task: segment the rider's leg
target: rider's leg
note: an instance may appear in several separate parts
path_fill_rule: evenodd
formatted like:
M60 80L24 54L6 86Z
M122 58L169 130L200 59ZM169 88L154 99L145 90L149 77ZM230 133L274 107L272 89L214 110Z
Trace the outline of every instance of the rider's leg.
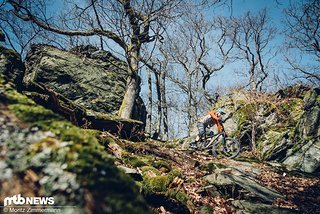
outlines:
M196 141L199 141L204 134L205 132L205 128L206 128L204 124L200 122L197 123L198 132L198 136L196 137Z

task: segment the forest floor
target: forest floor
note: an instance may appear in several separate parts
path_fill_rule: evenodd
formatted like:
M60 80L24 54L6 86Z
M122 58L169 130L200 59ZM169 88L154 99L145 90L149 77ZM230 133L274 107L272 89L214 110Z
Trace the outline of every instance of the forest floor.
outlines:
M253 159L247 157L253 155L249 153L241 154L242 158L234 160L225 158L221 159L217 159L207 152L185 150L181 150L164 145L147 143L136 145L126 144L126 150L136 155L144 155L146 154L154 156L155 160L164 160L174 168L178 168L182 174L181 179L174 180L181 189L187 194L193 205L188 207L191 212L197 213L201 207L208 207L212 208L213 213L237 213L235 206L234 201L239 200L247 200L250 193L250 187L246 189L247 185L239 186L237 182L230 186L226 185L222 188L218 188L218 195L215 187L214 189L205 177L218 171L220 174L236 176L247 179L251 182L256 182L258 186L269 189L283 196L275 199L271 202L267 203L269 207L287 211L283 213L320 213L320 178L314 175L297 172L287 172L280 164L276 163L252 161ZM250 196L252 202L266 204L260 197ZM166 208L163 206L157 209L159 213L166 213ZM260 190L257 190L258 196Z

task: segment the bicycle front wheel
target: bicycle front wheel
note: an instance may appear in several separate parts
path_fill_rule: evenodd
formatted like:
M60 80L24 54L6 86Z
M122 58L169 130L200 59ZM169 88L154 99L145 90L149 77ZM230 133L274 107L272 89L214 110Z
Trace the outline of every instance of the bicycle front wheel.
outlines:
M230 138L222 138L221 140L215 143L212 147L212 153L215 157L219 158L226 157L230 158L234 158L238 156L240 151L240 145L236 139Z

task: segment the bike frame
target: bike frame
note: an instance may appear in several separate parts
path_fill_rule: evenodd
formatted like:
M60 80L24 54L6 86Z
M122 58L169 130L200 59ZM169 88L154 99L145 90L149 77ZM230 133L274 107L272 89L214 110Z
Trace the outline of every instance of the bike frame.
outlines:
M217 142L217 139L221 136L223 136L224 139L224 133L219 133L218 131L218 133L211 136L210 137L212 138L208 144L206 146L207 138L206 134L201 143L201 147L200 148L204 150L204 149L208 149L209 147L213 145L213 143Z

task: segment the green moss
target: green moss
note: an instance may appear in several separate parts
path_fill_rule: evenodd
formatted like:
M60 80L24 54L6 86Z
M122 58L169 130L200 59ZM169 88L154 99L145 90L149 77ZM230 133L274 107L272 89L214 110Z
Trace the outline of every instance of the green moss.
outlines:
M8 58L10 57L15 58L16 58L20 59L20 55L15 51L11 49L8 49L2 46L0 46L0 53L4 55Z
M176 177L182 178L182 174L179 170L175 169L172 170L172 171L168 173L168 177L169 175L172 180Z
M122 172L114 165L113 160L106 152L104 146L99 143L100 132L95 130L86 130L75 126L58 115L36 104L30 99L23 95L15 91L8 86L4 86L6 98L9 104L8 108L13 113L22 121L28 123L27 125L36 125L43 130L54 132L55 137L48 137L44 132L30 133L21 133L13 134L8 144L8 161L15 172L25 172L26 169L30 169L36 172L42 182L39 188L39 194L51 195L55 195L66 203L75 204L83 209L86 190L95 200L95 209L102 213L122 213L126 212L135 213L139 213L148 212L148 208L139 192L139 189L134 182L129 176ZM38 141L27 140L27 136L37 136ZM58 186L63 189L54 190L51 186ZM103 138L106 142L110 140L109 138ZM26 140L21 140L24 136Z
M60 142L58 139L50 137L46 137L35 143L31 144L29 148L30 150L30 155L32 156L38 153L43 151L44 149L49 148L54 149L52 150L57 150L59 148Z
M320 105L320 96L318 95L316 99L316 102L319 107Z
M9 87L10 86L7 86L7 90L5 91L6 101L10 104L22 104L31 105L35 105L37 104L26 96Z
M277 107L275 103L271 102L267 101L269 102L267 102L264 104L267 108L265 111L264 116L269 116L270 114L270 113L274 112Z
M177 177L181 178L182 176L181 172L177 170L173 170L169 173L165 175L160 175L161 173L154 168L150 167L143 167L142 170L144 172L143 175L144 180L143 181L144 192L147 194L156 193L162 193L164 194L168 189L170 183ZM150 176L147 171L152 171L157 176Z
M170 165L166 162L162 160L157 160L159 161L154 161L156 162L152 163L152 166L158 169L163 168L167 169L167 171L171 171L172 167L171 169L171 165Z
M70 149L67 155L68 170L77 174L81 184L88 187L87 188L92 191L103 190L105 191L98 191L96 195L99 200L103 200L111 207L114 212L122 210L137 210L135 206L142 208L141 207L143 200L139 194L139 189L132 180L132 179L117 169L113 163L113 161L104 150L104 147L99 144L97 139L84 133L85 137L64 134L64 136L75 142L69 146ZM107 191L107 194L102 192ZM70 130L75 130L71 128Z
M244 123L245 123L249 120L255 116L255 113L258 109L258 103L250 103L245 105L235 112L235 115L238 119L238 126L240 126Z
M147 176L148 172L150 171L156 175L160 175L161 173L159 170L151 166L144 166L140 168L142 172L143 177L144 176Z
M151 175L148 175L148 173L144 173L142 185L142 191L145 195L160 194L161 194L169 198L172 198L177 200L185 204L189 201L188 197L180 188L174 187L175 188L170 187L170 185L176 177L177 177L181 178L182 176L181 172L179 170L175 169L169 173L165 175L159 175L155 176ZM148 169L144 166L144 170Z
M17 104L13 104L8 106L8 108L21 120L25 122L32 123L36 123L40 121L51 119L55 119L60 120L63 118L55 114L50 110L43 108L45 107L35 105Z
M238 105L242 105L241 106L246 104L246 101L242 100L237 100L234 102Z
M268 158L272 153L274 150L274 149L288 133L288 132L278 130L276 131L272 130L268 130L265 135L266 135L265 138L267 140L268 144L266 145L262 143L262 140L258 142L257 150L258 150L262 160L264 160Z
M125 157L123 160L125 163L131 165L133 167L139 167L146 166L147 164L139 158L135 156L128 156L130 157Z
M106 147L110 144L114 144L112 143L116 144L115 140L111 137L108 137L102 136L100 131L94 130L92 130L96 132L97 133L93 133L96 138L97 138L101 145L104 145L102 146Z
M177 141L173 143L166 143L164 146L164 147L169 148L176 148L177 146L178 145L182 143L180 143L182 140L178 141Z
M291 121L296 121L301 115L303 112L303 100L298 98L290 98L292 99L288 99L280 103L279 108L282 112L283 113L289 116L289 119L288 117L285 119L290 120L291 120L290 122L292 123Z
M312 91L314 90L309 90L305 93L304 97L304 101L306 101L310 99L312 94Z
M210 173L214 172L214 170L224 168L226 168L225 164L224 166L223 164L210 162L211 163L209 163L206 165L201 166L201 170L204 170L209 172Z
M162 176L148 177L149 176L144 177L143 185L144 189L143 189L145 194L161 193L165 193L167 191L169 184L172 182L173 178L172 180L171 176L163 175Z
M67 130L74 126L71 122L62 120L46 119L48 120L40 121L37 124L37 126L43 130L50 131L59 136L66 130Z
M0 73L0 85L3 85L5 83L5 79L3 75L3 74Z
M143 125L143 122L131 119L125 119L118 116L103 113L95 112L89 110L88 109L87 114L94 117L98 119L111 120L117 121L120 122L129 123L133 123Z
M186 205L189 200L188 196L187 195L187 194L180 190L174 189L168 189L166 193L165 194L167 197L176 199L177 200Z
M60 138L66 141L80 142L85 143L91 144L89 143L98 143L98 141L96 137L95 136L95 132L84 130L74 126L73 126L68 129L62 130L61 131Z
M208 206L203 206L201 207L200 208L199 213L204 214L210 214L214 213L214 211L212 207Z

